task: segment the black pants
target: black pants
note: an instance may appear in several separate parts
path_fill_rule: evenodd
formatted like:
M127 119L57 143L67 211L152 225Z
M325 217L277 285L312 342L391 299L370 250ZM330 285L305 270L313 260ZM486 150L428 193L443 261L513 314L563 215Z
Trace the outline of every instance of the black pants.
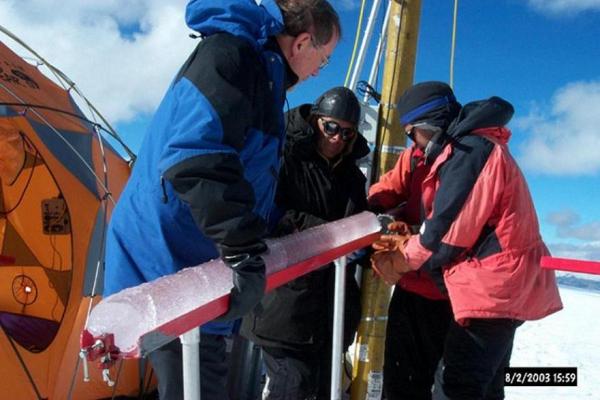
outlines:
M445 344L444 354L436 372L433 396L434 400L447 400L451 399L470 400L480 399L491 400L504 399L504 368L508 367L512 350L515 331L522 321L507 319L471 319L468 326L464 327L459 325L453 320L450 325Z
M263 359L265 364L267 379L263 392L263 400L324 400L330 398L331 362L331 347L329 346L319 351L293 352L283 352L279 349L263 347Z
M225 338L221 336L201 333L200 344L200 366L201 400L228 400L226 388L227 371ZM176 339L163 347L152 352L148 356L158 382L159 399L164 400L183 400L183 379L182 352L180 340Z
M443 353L444 343L452 313L449 301L445 300L431 300L396 287L392 297L389 309L385 348L384 375L384 393L387 400L431 400L431 392L434 380L434 375L439 361Z

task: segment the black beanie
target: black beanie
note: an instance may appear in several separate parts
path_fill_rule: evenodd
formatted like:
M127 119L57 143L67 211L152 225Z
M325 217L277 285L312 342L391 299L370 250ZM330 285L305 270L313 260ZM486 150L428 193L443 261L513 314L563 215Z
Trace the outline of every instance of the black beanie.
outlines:
M426 122L429 124L446 130L451 121L455 119L461 109L461 105L457 101L451 88L446 83L435 81L429 81L416 84L406 90L398 102L397 108L402 125L413 124L421 122Z

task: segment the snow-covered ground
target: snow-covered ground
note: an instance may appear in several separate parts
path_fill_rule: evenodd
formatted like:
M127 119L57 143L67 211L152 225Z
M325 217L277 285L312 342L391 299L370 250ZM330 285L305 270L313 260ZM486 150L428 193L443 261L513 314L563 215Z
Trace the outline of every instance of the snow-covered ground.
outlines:
M511 400L522 400L541 399L545 400L600 399L600 292L575 288L562 285L560 291L564 306L563 310L540 321L527 322L517 330L511 363L512 367L578 367L578 387L506 387L506 399Z

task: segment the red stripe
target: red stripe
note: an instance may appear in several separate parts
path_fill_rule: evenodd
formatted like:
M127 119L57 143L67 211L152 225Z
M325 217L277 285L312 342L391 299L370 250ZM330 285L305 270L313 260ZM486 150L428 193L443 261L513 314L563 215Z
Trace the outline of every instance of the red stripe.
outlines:
M580 260L562 258L558 258L547 256L541 257L541 265L543 268L567 271L584 273L591 274L600 275L600 262Z

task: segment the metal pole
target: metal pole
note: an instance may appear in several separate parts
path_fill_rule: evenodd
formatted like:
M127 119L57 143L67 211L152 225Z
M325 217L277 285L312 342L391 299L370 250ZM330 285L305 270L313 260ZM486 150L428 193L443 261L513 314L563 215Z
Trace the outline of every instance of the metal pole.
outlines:
M184 395L184 400L201 400L200 387L200 359L199 354L200 332L200 328L197 327L181 335L180 339L182 347L183 373Z
M379 111L377 143L377 165L375 180L383 173L393 168L400 152L405 146L405 136L398 133L403 131L396 108L396 104L400 96L413 82L421 4L421 0L391 1L389 21L387 28L386 52L383 75L382 96ZM391 292L389 287L370 270L364 270L363 275L363 283L361 287L362 318L357 337L351 392L351 400L377 399L381 398L387 312Z
M454 66L455 54L456 34L457 20L458 4L458 0L455 0L454 3L453 19L452 38L451 48L450 65L450 75L449 84L451 88L454 88L453 81L454 83Z
M342 396L342 362L343 342L344 320L345 296L346 266L346 256L342 256L334 261L335 265L334 307L333 322L332 354L330 400L341 400Z
M352 90L356 89L357 82L362 69L363 64L367 46L371 38L372 33L374 25L375 18L377 14L379 7L381 3L381 0L374 0L365 30L365 35L363 38L351 79L348 87Z
M377 46L376 48L374 62L371 67L368 80L369 85L373 86L377 76L379 70L379 66L383 52L383 45L385 40L390 14L391 5L388 4L385 15ZM364 103L368 101L369 95L370 94L366 93L363 99Z

